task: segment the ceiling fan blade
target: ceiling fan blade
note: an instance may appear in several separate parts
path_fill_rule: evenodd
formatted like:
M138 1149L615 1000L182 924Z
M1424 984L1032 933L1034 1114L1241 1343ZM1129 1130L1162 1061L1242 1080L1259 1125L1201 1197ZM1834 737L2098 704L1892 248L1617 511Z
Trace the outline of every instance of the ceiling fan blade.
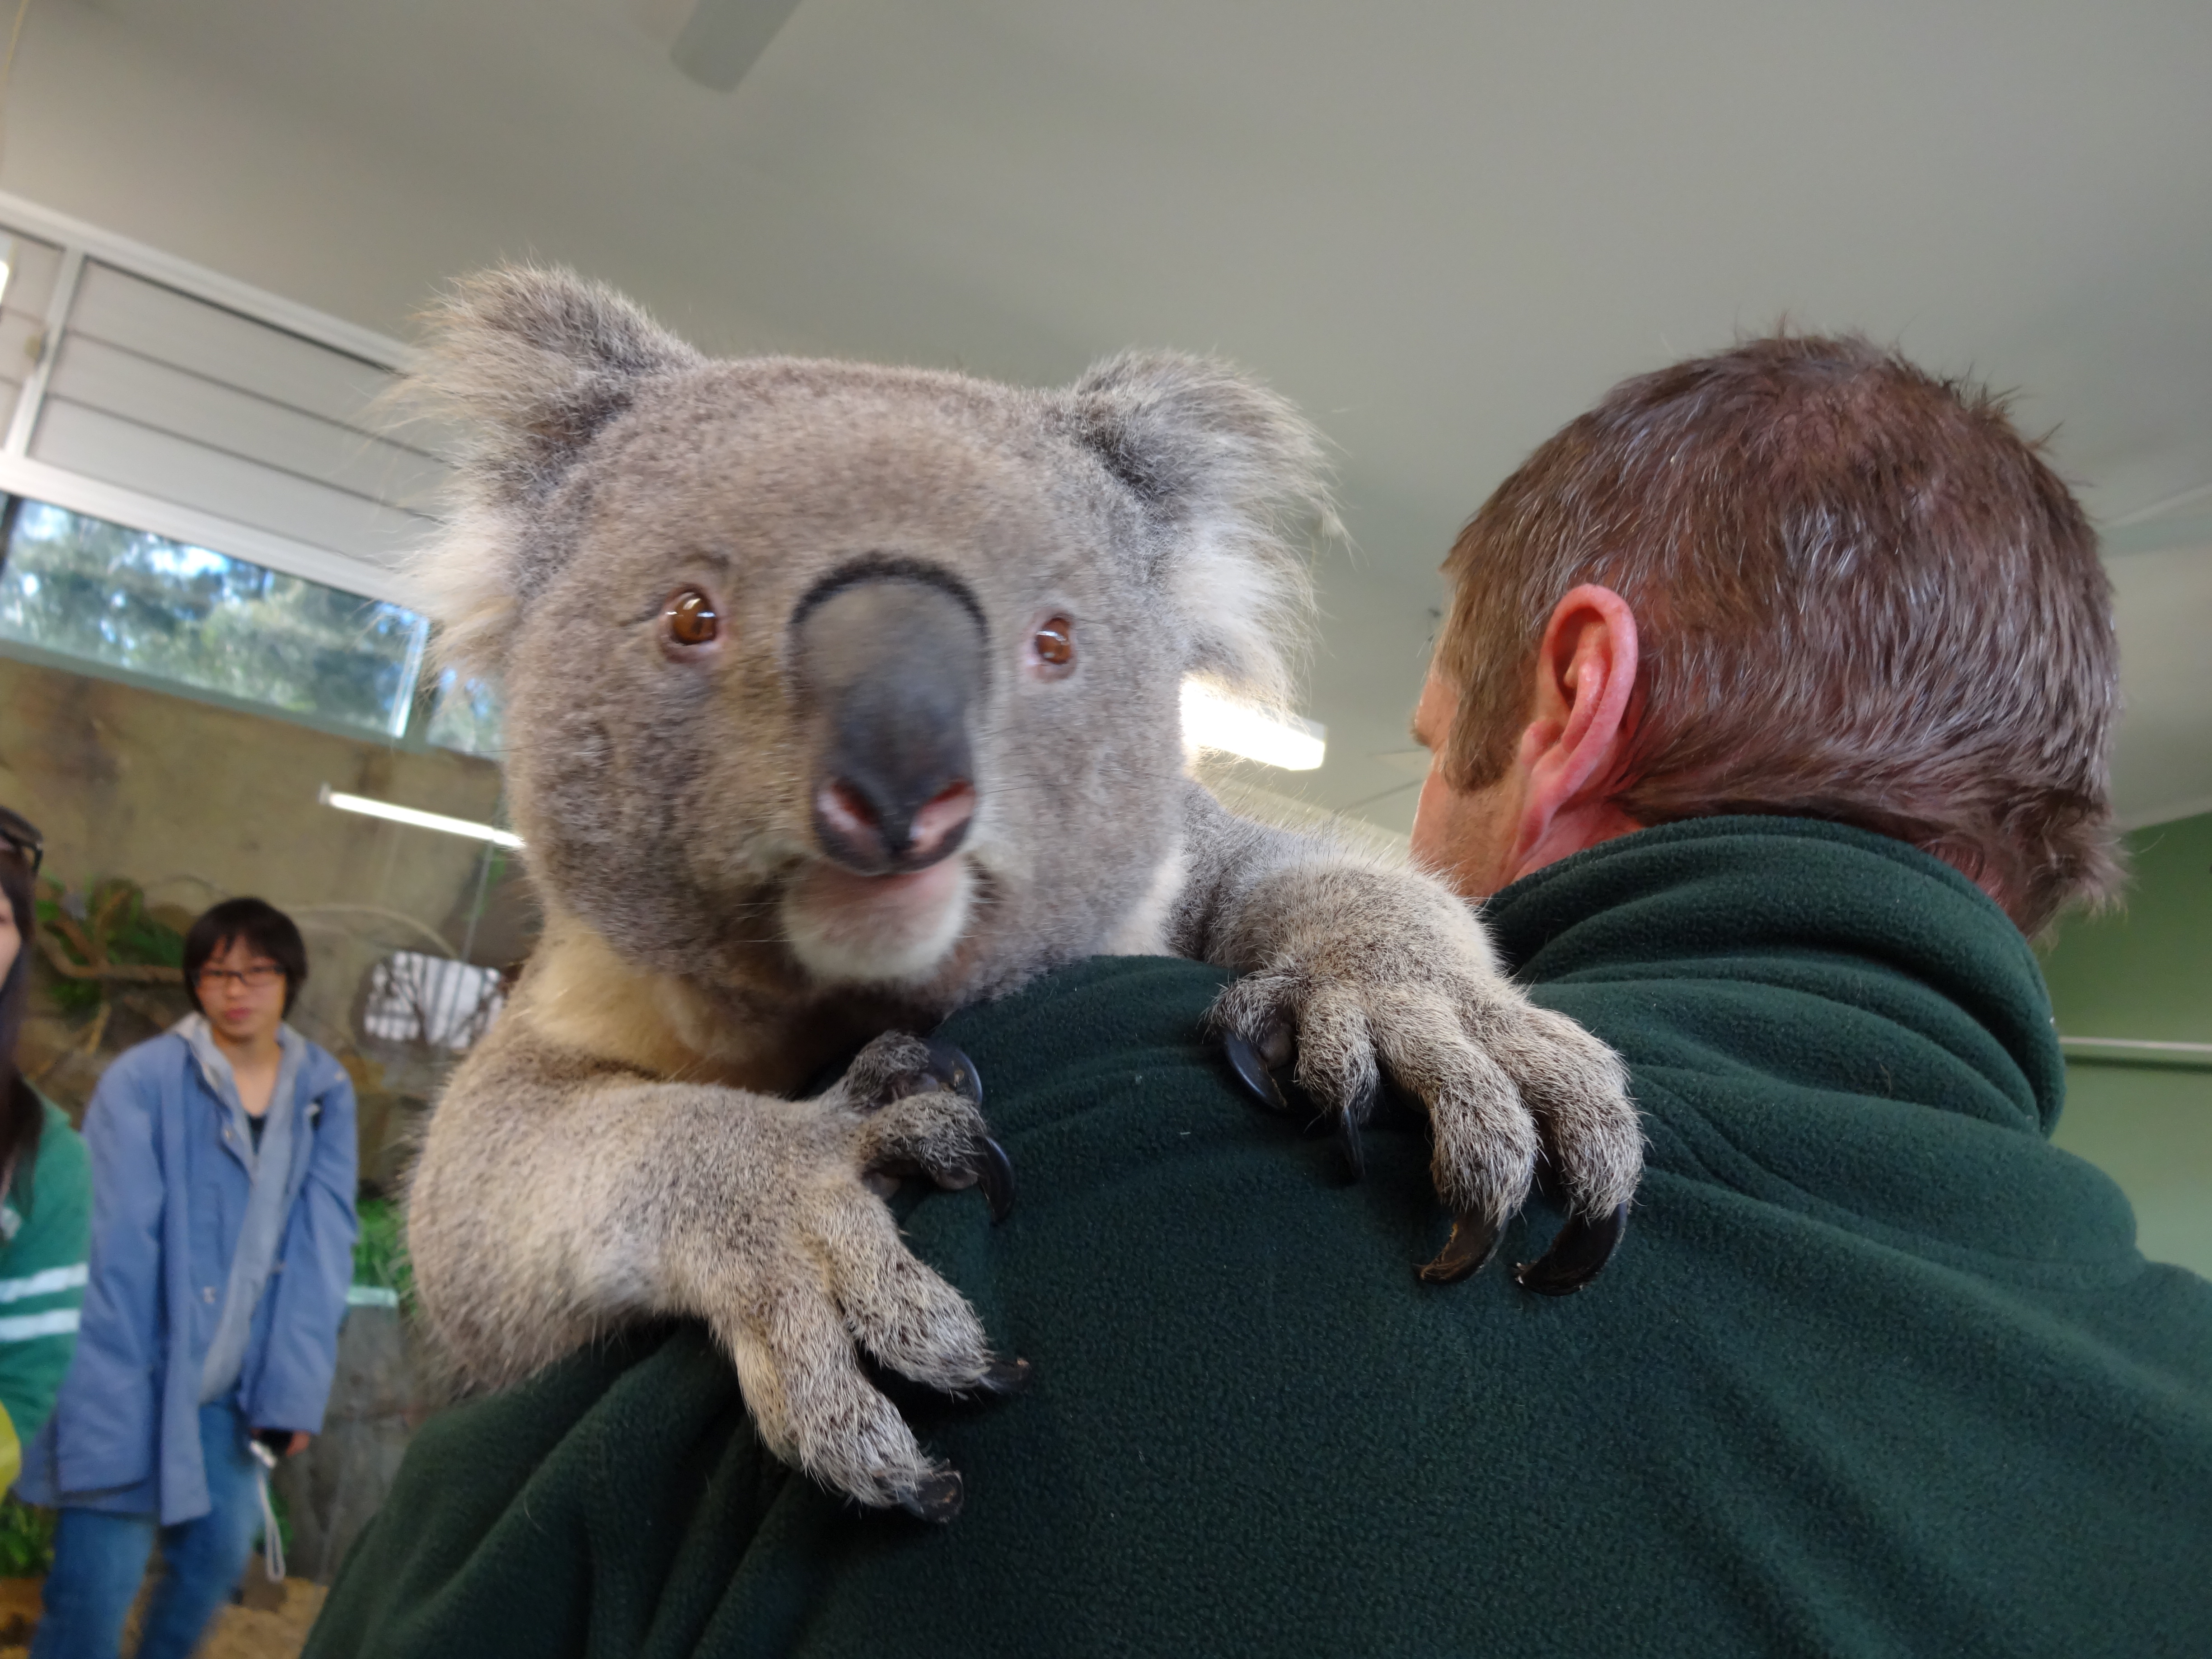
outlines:
M715 91L732 90L757 61L797 7L799 0L701 0L678 35L671 51L672 60L687 76Z

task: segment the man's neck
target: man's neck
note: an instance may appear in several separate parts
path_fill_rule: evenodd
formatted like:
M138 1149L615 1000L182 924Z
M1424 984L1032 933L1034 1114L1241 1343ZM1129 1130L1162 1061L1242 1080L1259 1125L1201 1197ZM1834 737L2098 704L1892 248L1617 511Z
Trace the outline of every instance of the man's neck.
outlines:
M1606 799L1580 803L1558 814L1540 828L1525 829L1523 843L1516 845L1504 862L1493 891L1572 854L1646 827Z

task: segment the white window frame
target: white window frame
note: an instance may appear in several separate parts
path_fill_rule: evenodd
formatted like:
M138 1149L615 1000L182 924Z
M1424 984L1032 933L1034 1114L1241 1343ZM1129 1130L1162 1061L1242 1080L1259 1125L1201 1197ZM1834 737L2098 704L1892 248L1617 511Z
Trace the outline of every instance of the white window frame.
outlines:
M200 510L32 459L28 453L70 314L88 259L91 258L398 374L411 372L416 354L403 342L345 321L1 191L0 231L19 232L58 246L62 257L41 331L40 353L26 375L0 453L0 490L246 561L361 597L420 609L400 573Z

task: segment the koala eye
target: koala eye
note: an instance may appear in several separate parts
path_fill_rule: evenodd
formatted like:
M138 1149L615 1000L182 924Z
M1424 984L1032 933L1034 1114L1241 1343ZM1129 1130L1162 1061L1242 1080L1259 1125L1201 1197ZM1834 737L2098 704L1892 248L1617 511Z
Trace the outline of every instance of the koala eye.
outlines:
M696 647L712 642L719 635L719 616L709 597L696 588L687 587L678 591L668 601L661 620L665 635L674 645Z
M1048 670L1065 672L1072 667L1075 656L1073 620L1064 615L1054 614L1041 623L1033 636L1031 647L1039 663Z

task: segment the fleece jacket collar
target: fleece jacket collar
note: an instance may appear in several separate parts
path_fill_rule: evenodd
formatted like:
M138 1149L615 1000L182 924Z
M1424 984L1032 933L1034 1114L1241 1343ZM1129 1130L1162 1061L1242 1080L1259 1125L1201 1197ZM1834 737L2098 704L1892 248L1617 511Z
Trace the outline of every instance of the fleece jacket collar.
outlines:
M1838 1224L1897 1233L1899 1242L2054 1260L2117 1261L2132 1257L2132 1218L2115 1191L2084 1164L2051 1156L2045 1143L2063 1104L2064 1069L2041 973L2026 941L1996 904L1955 870L1905 844L1847 826L1797 818L1739 816L1693 820L1637 832L1577 854L1502 890L1486 908L1486 920L1510 967L1540 1001L1599 1028L1632 1065L1655 1165L1736 1186L1756 1198L1812 1206Z

